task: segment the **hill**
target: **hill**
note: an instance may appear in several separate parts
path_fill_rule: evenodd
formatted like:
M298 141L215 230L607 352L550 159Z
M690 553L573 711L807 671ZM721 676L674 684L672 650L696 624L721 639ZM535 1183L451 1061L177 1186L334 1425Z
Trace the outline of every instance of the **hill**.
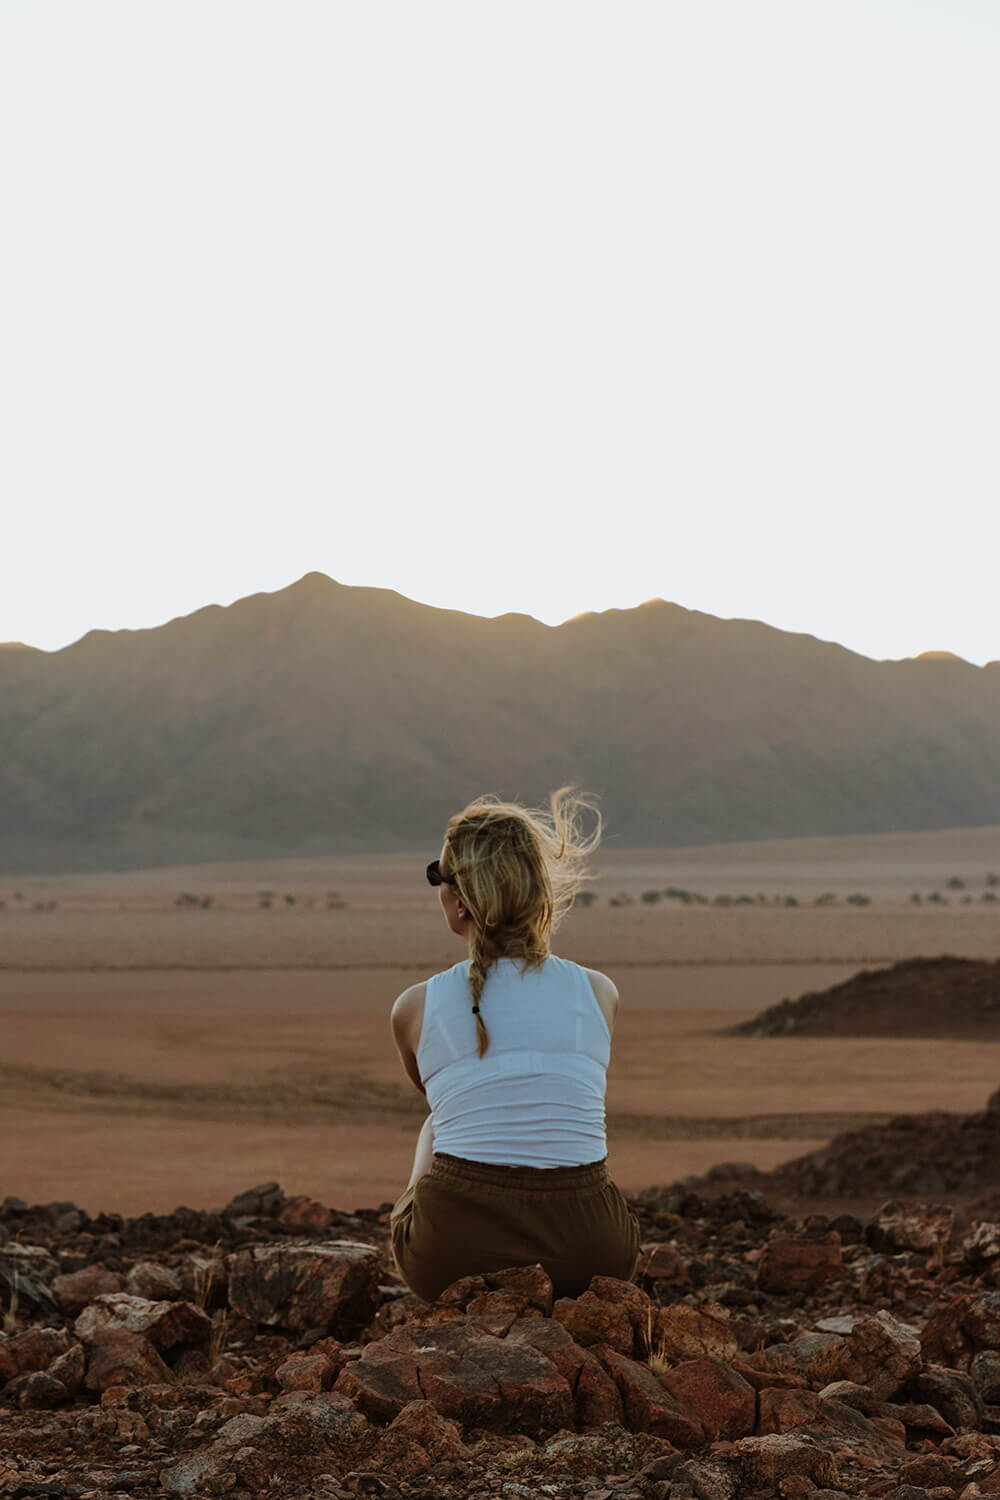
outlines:
M935 1037L959 1039L994 1039L1000 1036L1000 961L986 962L947 956L909 959L880 970L862 970L843 983L771 1006L759 1015L730 1029L726 1034L756 1037L802 1036L821 1037Z
M435 846L448 815L483 790L536 803L561 782L576 781L598 794L614 844L651 847L1000 824L1000 662L981 668L950 658L876 662L828 642L744 620L724 620L656 599L633 609L581 615L554 628L519 613L489 619L421 604L388 590L348 587L314 571L287 588L205 608L148 631L93 631L61 651L0 650L0 870L35 873L125 869L184 862Z

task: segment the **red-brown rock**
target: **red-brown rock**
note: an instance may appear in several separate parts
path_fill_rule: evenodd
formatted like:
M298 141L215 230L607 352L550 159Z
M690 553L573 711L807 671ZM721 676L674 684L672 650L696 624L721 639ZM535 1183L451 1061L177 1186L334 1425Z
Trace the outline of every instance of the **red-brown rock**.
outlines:
M44 1370L57 1357L67 1351L71 1344L66 1330L46 1327L35 1327L11 1336L0 1335L0 1384L14 1379L28 1371Z
M304 1194L284 1200L279 1217L279 1224L282 1230L288 1233L311 1231L327 1231L335 1217L334 1211Z
M22 1409L49 1409L73 1398L80 1390L85 1373L86 1355L81 1344L75 1344L58 1357L45 1369L26 1372L10 1383L5 1392L8 1399L15 1399Z
M588 1289L578 1298L561 1298L554 1302L552 1319L565 1326L575 1342L584 1347L606 1345L630 1357L634 1348L634 1330L628 1311L624 1306L605 1301Z
M869 1387L882 1400L891 1399L921 1367L921 1345L919 1336L885 1310L880 1310L876 1315L863 1317L856 1320L839 1357L838 1376Z
M124 1290L133 1295L153 1301L181 1299L185 1295L181 1276L171 1268L152 1261L138 1261L131 1266L126 1276ZM108 1291L116 1289L108 1287L99 1290Z
M443 1462L467 1462L472 1455L462 1440L461 1431L455 1423L442 1416L430 1401L418 1401L408 1404L384 1431L373 1454L373 1460L379 1470L388 1470L398 1478L415 1477L424 1473L433 1464Z
M759 1412L756 1428L758 1435L790 1432L819 1420L822 1413L822 1405L819 1395L807 1389L794 1390L767 1388L759 1393Z
M671 1361L683 1361L709 1355L729 1362L738 1353L738 1341L723 1308L717 1304L712 1303L696 1308L680 1303L661 1307L657 1312L654 1327L654 1349Z
M331 1387L335 1372L334 1365L324 1353L294 1353L275 1368L275 1377L283 1390L301 1390L317 1392Z
M126 1328L104 1325L96 1328L89 1339L89 1347L84 1386L88 1391L102 1391L111 1386L140 1386L170 1382L174 1377L149 1339L144 1334L134 1332Z
M78 1271L55 1276L51 1284L53 1295L62 1310L73 1317L97 1296L122 1290L123 1282L122 1276L100 1264L83 1267Z
M640 1255L635 1274L656 1286L679 1291L686 1290L690 1285L690 1279L686 1263L675 1246L666 1242L650 1242L640 1246Z
M676 1446L689 1449L700 1446L705 1440L705 1428L699 1417L684 1407L663 1387L647 1365L638 1363L605 1346L595 1348L596 1355L618 1386L624 1405L627 1426L634 1432L649 1432L665 1437Z
M540 1264L533 1264L520 1267L514 1267L484 1274L484 1279L490 1290L524 1298L529 1306L536 1309L546 1316L550 1315L553 1307L553 1289L551 1279Z
M529 1433L569 1426L573 1419L572 1389L550 1360L527 1343L498 1339L473 1326L450 1325L435 1330L432 1338L425 1337L417 1352L420 1384L425 1395L442 1414L475 1425L502 1429L509 1427Z
M155 1348L163 1350L179 1344L208 1342L212 1331L212 1321L201 1309L188 1302L152 1301L121 1292L100 1295L90 1303L76 1319L73 1330L80 1339L89 1342L103 1329L119 1329L146 1336Z
M757 1265L757 1286L764 1292L781 1295L814 1292L842 1274L842 1253L839 1232L832 1230L821 1237L806 1237L776 1236L765 1245Z
M376 1423L386 1423L394 1419L408 1402L424 1400L424 1395L417 1376L417 1341L406 1329L397 1329L382 1339L366 1346L360 1358L345 1365L337 1377L333 1389L339 1395L346 1396L367 1418Z
M658 1375L659 1382L684 1408L696 1415L703 1425L709 1439L733 1439L753 1433L755 1427L757 1400L754 1388L727 1364L709 1355L699 1359L682 1363Z
M369 1323L375 1311L379 1273L378 1252L370 1245L341 1240L315 1243L288 1241L256 1245L229 1256L229 1303L235 1311L261 1325L278 1326L297 1332L325 1327L334 1333Z
M466 1314L487 1331L498 1337L503 1337L518 1318L531 1315L541 1319L542 1313L529 1302L527 1298L519 1294L501 1291L489 1291L470 1299L466 1306Z

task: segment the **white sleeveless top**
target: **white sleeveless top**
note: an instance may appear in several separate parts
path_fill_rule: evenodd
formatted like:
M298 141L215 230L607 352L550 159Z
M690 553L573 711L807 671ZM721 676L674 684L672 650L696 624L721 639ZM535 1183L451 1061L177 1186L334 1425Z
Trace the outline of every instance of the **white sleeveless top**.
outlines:
M422 1028L416 1055L417 1065L432 1113L433 1150L475 1161L544 1168L580 1165L606 1157L605 1090L611 1043L610 1029L583 967L550 953L540 968L523 971L523 960L502 957L488 968L479 1009L491 1038L486 1054L478 1057L468 959L427 980Z

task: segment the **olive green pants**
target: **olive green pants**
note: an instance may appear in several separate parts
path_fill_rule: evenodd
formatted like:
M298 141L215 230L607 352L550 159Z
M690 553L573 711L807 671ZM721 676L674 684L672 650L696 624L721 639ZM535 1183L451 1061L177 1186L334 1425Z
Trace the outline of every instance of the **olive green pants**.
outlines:
M639 1222L608 1173L606 1158L579 1166L544 1168L488 1164L435 1152L429 1169L397 1199L391 1213L391 1243L396 1268L407 1285L421 1298L430 1302L459 1277L539 1262L551 1278L555 1297L580 1295L596 1273L630 1280L639 1256Z

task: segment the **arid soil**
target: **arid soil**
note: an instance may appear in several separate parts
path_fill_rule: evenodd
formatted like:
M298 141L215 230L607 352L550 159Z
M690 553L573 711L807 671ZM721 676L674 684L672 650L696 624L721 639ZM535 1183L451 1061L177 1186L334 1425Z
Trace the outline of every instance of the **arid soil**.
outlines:
M7 1186L17 1195L39 1203L71 1197L93 1214L206 1209L231 1197L234 1183L270 1180L343 1207L395 1199L406 1183L425 1103L404 1076L389 1035L388 1010L400 990L465 956L422 872L435 849L414 854L198 867L58 880L0 879L0 1110ZM768 1169L826 1143L835 1133L917 1110L974 1111L1000 1080L992 1048L973 1033L960 1040L927 1040L901 1025L874 1050L865 1038L788 1036L752 1040L720 1034L776 1005L911 958L947 954L992 961L1000 952L1000 905L985 900L1000 863L1000 832L980 829L674 851L600 850L591 906L574 908L553 938L554 950L612 975L623 998L608 1085L609 1162L626 1191L671 1182L731 1161ZM942 901L916 906L910 896L935 892Z

